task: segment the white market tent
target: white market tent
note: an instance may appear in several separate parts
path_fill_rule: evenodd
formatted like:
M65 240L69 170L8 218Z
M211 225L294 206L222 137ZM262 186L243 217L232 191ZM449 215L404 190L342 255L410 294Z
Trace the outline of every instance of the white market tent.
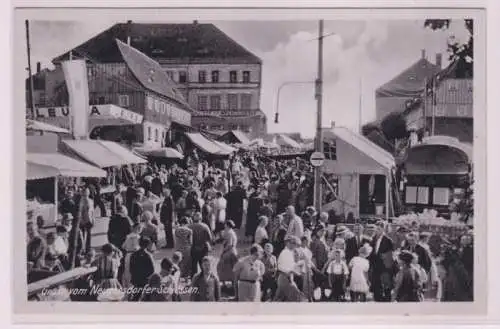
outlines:
M289 147L296 149L300 149L301 147L301 145L290 137L283 134L280 134L275 137L274 143L280 146Z
M329 207L334 209L339 213L346 214L351 211L358 218L360 214L360 205L359 201L360 189L360 175L382 175L386 177L385 217L389 217L390 210L390 186L392 171L396 164L393 156L363 136L348 129L343 127L336 127L323 130L324 142L335 141L336 149L336 155L335 160L325 160L323 167L324 174L332 174L338 177L338 201Z
M66 134L70 133L69 130L50 124L44 122L28 119L26 121L26 129L28 130L45 132L58 133L66 133Z

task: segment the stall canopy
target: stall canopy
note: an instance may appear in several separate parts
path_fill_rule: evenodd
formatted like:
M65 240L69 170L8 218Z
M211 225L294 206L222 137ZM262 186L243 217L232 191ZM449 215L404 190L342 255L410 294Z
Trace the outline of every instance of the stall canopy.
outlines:
M69 130L53 125L35 120L27 119L26 122L26 128L27 130L38 131L56 133L69 133Z
M168 148L168 147L152 149L152 148L137 147L133 150L140 154L146 156L162 158L173 159L182 159L183 155L177 150L172 148Z
M185 134L193 144L194 144L203 151L210 154L219 155L228 155L232 152L230 151L222 148L214 141L207 138L201 134L199 133L185 133Z
M325 141L331 140L335 140L336 150L336 161L326 161L325 166L330 167L327 171L337 174L346 174L359 173L357 174L387 175L395 166L395 159L391 154L372 142L367 138L348 129L343 127L337 127L325 130L323 133Z
M246 144L250 143L250 139L241 131L237 130L232 130L223 134L219 139L221 141L227 142L231 144Z
M295 149L299 149L301 148L300 144L291 138L283 134L279 134L275 139L275 143L281 146L295 148Z
M219 147L225 151L230 152L228 153L232 153L236 151L237 151L237 149L231 146L219 141L214 141L216 140L212 141L219 146Z
M408 150L405 161L405 169L407 174L412 175L462 175L469 173L469 165L472 160L472 146L460 142L454 138L446 136L433 136L424 139L421 144L417 144Z
M147 160L136 155L124 147L114 142L95 140L64 140L63 144L68 150L68 151L73 153L85 160L101 168L105 168L115 166L138 163L146 163Z
M59 153L27 153L27 179L30 180L40 179L59 176L74 177L106 177L106 172L101 169L77 160L61 154Z

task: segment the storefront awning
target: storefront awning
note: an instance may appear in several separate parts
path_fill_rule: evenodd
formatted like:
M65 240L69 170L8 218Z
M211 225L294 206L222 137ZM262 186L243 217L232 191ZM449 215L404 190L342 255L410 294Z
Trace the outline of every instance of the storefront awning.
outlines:
M96 140L66 140L62 142L69 150L86 161L92 163L101 168L104 168L116 166L120 166L135 163L146 163L146 160L137 156L130 151L118 144L113 142Z
M30 180L40 179L59 176L74 177L106 177L106 172L103 170L72 158L58 153L27 153L27 179Z
M29 130L46 132L59 133L69 133L69 130L53 125L46 123L34 120L27 119L26 122L26 129Z
M133 150L135 151L142 155L147 156L160 158L173 159L182 159L183 157L182 153L175 149L166 147L162 148L153 149L141 147L138 147Z
M205 137L199 133L185 133L185 134L190 140L190 141L203 151L210 154L219 155L229 155L231 152L226 149L222 149L218 144L211 140Z
M236 151L238 150L234 148L229 145L225 144L225 143L213 140L214 143L218 146L225 151L230 152L228 153L232 153Z

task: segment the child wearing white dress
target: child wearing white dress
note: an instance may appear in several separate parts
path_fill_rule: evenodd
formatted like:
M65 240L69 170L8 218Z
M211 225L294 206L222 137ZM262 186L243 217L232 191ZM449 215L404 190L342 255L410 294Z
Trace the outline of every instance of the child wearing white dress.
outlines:
M359 249L359 256L353 257L349 264L351 274L349 287L351 300L353 302L365 302L367 293L369 292L368 275L369 270L370 266L369 262L366 258L372 253L372 247L368 244L366 244Z

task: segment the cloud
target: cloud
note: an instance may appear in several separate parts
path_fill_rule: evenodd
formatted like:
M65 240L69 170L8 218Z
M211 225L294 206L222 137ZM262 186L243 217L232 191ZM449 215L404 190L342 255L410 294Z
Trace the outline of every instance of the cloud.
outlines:
M331 28L325 22L325 32L338 32L338 34L324 39L324 51L323 126L329 126L333 120L337 126L344 126L357 130L360 124L360 119L364 123L375 119L375 90L418 60L421 55L421 49L426 49L430 61L434 62L433 54L446 51L446 36L438 32L424 30L422 21L367 21L353 33L353 29L341 29L342 24L337 22L335 27ZM273 119L276 108L277 91L282 84L289 81L313 81L317 75L317 41L310 41L318 36L313 32L299 32L294 34L285 42L280 43L272 51L257 53L263 60L263 74L261 107L268 116ZM269 120L269 130L273 132L298 131L307 136L314 136L316 121L316 101L314 97L314 84L289 85L281 89L279 106L280 124L275 124L273 120Z

